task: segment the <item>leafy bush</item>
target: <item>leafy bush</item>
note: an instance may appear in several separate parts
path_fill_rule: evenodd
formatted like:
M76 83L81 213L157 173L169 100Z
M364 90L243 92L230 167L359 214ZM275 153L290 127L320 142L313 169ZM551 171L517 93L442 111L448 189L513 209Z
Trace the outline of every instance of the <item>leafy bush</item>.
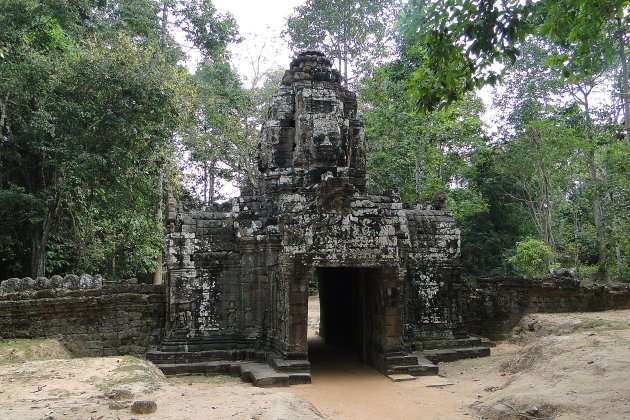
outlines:
M513 266L514 270L518 273L527 276L538 276L547 274L549 271L549 266L552 255L551 248L542 241L535 239L527 239L516 244L516 251L514 255L508 258L508 263Z
M579 267L577 271L577 277L580 282L584 284L587 283L592 283L596 281L598 272L598 265L594 264L595 265L584 265Z
M613 276L613 281L621 283L630 283L630 267L628 266L625 266L618 268Z

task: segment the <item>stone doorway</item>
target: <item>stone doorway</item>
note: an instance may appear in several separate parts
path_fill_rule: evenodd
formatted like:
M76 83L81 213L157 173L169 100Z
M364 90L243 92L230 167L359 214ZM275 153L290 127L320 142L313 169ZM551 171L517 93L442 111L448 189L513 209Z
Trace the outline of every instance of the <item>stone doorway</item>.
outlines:
M320 315L319 334L326 344L344 353L352 353L360 361L371 365L378 369L381 367L383 345L386 332L384 317L383 284L384 270L380 268L338 267L320 267L315 270L315 275L319 293Z

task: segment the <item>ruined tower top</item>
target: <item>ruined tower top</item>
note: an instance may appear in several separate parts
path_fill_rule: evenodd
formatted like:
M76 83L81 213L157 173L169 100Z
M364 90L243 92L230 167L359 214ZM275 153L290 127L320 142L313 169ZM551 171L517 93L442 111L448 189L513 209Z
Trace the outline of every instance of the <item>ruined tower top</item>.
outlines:
M332 62L320 51L308 50L300 53L293 59L282 80L282 84L273 96L267 121L263 126L258 144L258 164L264 180L276 177L281 172L286 175L288 173L301 177L303 186L319 183L323 175L343 178L361 190L365 185L365 160L363 144L363 126L356 118L357 104L355 94L342 86L342 77L338 70L332 68Z
M322 52L315 50L306 50L299 53L292 61L290 65L290 69L286 71L282 81L282 85L291 85L293 82L302 80L325 81L335 83L341 83L342 77L339 71L332 68L332 62Z

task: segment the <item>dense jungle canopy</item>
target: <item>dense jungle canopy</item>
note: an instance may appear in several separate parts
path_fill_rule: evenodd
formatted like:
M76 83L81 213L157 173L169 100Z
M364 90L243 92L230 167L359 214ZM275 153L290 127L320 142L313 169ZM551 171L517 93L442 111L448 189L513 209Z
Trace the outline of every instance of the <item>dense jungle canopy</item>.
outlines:
M630 120L627 55L630 0L408 0L304 0L287 19L281 42L294 50L312 46L326 52L359 95L361 119L365 122L370 174L374 188L398 188L408 203L430 201L439 189L445 192L447 206L461 225L463 275L515 274L540 275L555 267L573 268L584 281L630 281ZM231 59L230 49L243 38L232 15L218 13L211 0L0 0L0 261L0 278L87 272L111 279L138 277L149 282L162 253L164 204L168 191L184 201L200 204L222 199L219 187L227 182L244 187L256 182L255 145L269 100L282 75L282 69L260 67L260 51L251 51L254 76L245 84ZM193 72L186 65L186 55L193 48L197 62ZM493 103L489 110L480 97L481 87Z

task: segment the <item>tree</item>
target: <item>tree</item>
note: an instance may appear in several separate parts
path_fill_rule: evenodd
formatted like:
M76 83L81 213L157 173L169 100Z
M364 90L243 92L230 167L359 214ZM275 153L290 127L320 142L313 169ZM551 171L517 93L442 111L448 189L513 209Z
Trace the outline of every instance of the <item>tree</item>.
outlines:
M627 57L626 50L628 26L630 19L628 12L629 0L612 0L603 2L590 0L544 0L544 18L539 28L541 34L560 44L565 48L565 52L554 57L550 61L562 68L564 75L572 81L591 78L604 63L613 63L613 56L617 57L616 64L619 68L622 107L624 119L628 156L630 161L630 93L628 81Z
M216 200L215 192L221 180L229 181L234 180L239 185L249 185L253 183L255 146L247 132L249 114L253 112L253 101L249 91L242 87L239 77L227 62L205 62L197 70L194 76L196 91L196 105L192 114L193 123L186 132L183 141L191 153L191 161L200 166L203 203L207 203Z
M609 189L606 178L619 170L609 171L604 169L602 160L611 143L606 120L591 104L593 92L613 78L611 62L594 46L585 63L599 56L598 63L576 64L589 68L588 73L577 76L578 70L571 70L569 79L563 76L561 70L566 65L548 57L567 57L569 53L565 46L536 38L530 37L522 47L522 54L515 64L505 69L505 92L497 103L502 112L505 158L501 160L505 166L505 181L518 186L516 193L518 200L529 209L530 216L537 222L539 238L552 248L554 256L568 263L566 251L571 246L575 267L580 265L579 228L585 226L579 204L587 198L592 202L592 210L588 214L594 227L600 282L606 279L609 242L607 236L608 225L613 218L605 216ZM559 252L556 246L555 236L564 238ZM552 218L560 218L570 216L573 220L552 222ZM601 39L598 45L606 44Z
M365 121L366 138L369 146L368 167L373 180L378 180L379 186L386 188L398 188L405 199L410 202L430 201L438 190L454 190L465 182L461 176L467 163L468 155L483 143L482 123L479 117L483 107L479 100L471 96L450 109L421 115L416 113L406 94L406 87L402 73L404 68L399 61L376 69L371 76L361 80L359 84L362 117Z
M525 211L520 201L515 198L518 191L516 186L505 182L504 155L500 147L492 146L483 146L470 154L470 163L464 174L468 188L460 190L473 198L472 203L481 203L474 206L465 206L473 211L457 211L461 215L458 219L462 234L462 276L482 276L490 274L504 275L511 273L507 258L514 249L516 242L536 233L531 218Z
M542 0L535 2L528 2L496 0L440 0L428 3L418 0L412 0L407 5L400 23L404 47L409 57L419 60L409 65L417 66L413 75L411 93L415 96L418 108L425 110L449 103L461 98L463 94L485 84L494 84L499 80L503 65L514 62L527 35L538 33L565 47L566 51L556 57L556 63L563 63L565 77L582 78L592 73L589 66L601 66L601 55L611 56L615 44L609 40L615 40L621 66L622 86L627 86L627 58L625 54L627 27L630 16L624 12L628 5L628 0L615 0L604 2L589 0ZM624 115L629 112L628 104L630 99L625 88L623 95ZM626 124L626 134L630 137L630 123ZM628 147L630 159L630 141Z
M236 22L231 14L222 15L218 13L211 0L173 0L173 13L175 14L178 27L186 34L186 37L200 53L203 60L218 60L225 59L226 47L230 42L240 42Z
M409 62L410 67L414 68L410 81L412 85L411 92L419 109L428 111L461 99L465 93L486 84L495 84L499 79L501 65L514 61L518 54L518 46L533 29L531 20L534 10L530 2L487 0L440 0L429 2L422 0L412 0L407 3L400 20L403 54Z
M339 69L344 76L346 85L349 81L350 63L356 63L359 67L379 58L386 56L386 47L389 35L389 31L398 8L398 0L307 0L305 4L295 8L293 13L287 20L287 29L283 32L283 36L293 50L313 48L320 49L329 57L337 61Z
M0 99L2 137L0 141L0 196L7 199L0 203L0 214L13 216L0 232L0 273L5 276L21 275L28 270L35 276L70 270L94 270L117 278L153 270L156 255L161 252L163 231L154 218L162 193L154 188L165 163L172 162L171 140L181 125L190 93L184 68L176 64L184 53L165 32L164 9L176 10L177 2L142 0L133 2L2 0L0 7Z

